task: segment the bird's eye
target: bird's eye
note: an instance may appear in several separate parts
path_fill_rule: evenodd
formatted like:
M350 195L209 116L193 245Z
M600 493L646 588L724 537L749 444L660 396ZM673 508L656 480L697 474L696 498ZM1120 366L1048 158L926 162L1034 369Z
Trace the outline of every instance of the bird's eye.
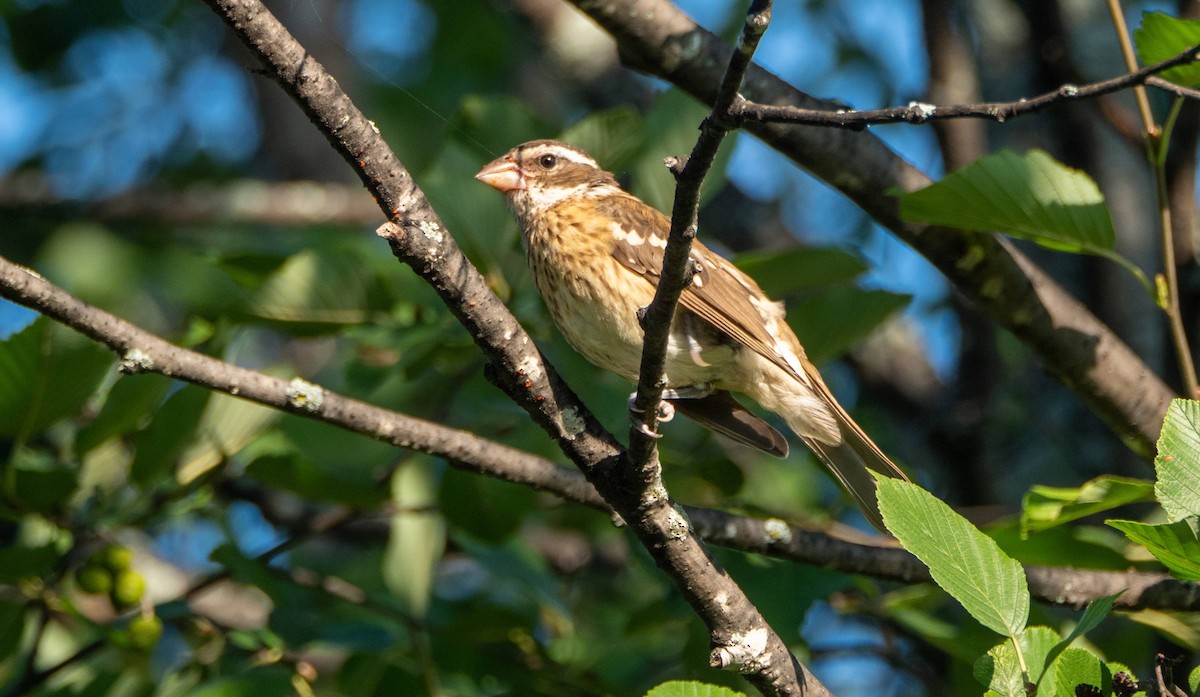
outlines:
M554 168L559 160L556 155L547 153L539 157L538 162L542 168L548 170Z

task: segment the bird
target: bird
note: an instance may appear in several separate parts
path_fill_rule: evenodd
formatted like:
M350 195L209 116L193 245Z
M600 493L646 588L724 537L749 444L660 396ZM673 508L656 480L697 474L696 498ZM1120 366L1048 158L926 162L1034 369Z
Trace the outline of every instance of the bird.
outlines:
M717 433L781 458L789 454L786 437L732 396L740 393L781 418L842 485L872 525L885 532L876 497L876 483L871 471L905 481L909 480L839 404L786 322L783 304L770 299L752 278L696 239L691 248L692 279L680 297L669 334L664 375L664 417L676 409ZM622 189L614 175L581 149L552 139L525 142L484 166L474 177L503 194L518 224L525 253L537 289L557 327L570 346L595 365L637 383L644 336L638 313L650 303L660 276L671 221L666 215Z

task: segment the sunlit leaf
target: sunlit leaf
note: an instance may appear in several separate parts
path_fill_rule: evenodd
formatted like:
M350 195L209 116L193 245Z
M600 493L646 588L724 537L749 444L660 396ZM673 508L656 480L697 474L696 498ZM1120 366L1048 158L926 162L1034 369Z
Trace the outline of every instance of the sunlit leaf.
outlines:
M1123 532L1133 541L1144 546L1177 578L1187 581L1200 581L1200 519L1190 517L1183 520L1168 524L1156 525L1124 520L1108 520L1107 524Z
M990 649L973 664L973 676L989 690L1005 697L1026 697L1025 684L1027 679L1035 684L1041 678L1046 665L1046 658L1052 647L1060 641L1060 635L1049 627L1035 626L1024 630L1017 638L1029 675L1023 673L1020 662L1011 640L1002 641Z
M968 613L984 626L1000 634L1016 637L1024 629L1028 616L1030 598L1024 571L1020 564L1003 553L996 543L938 499L917 485L895 479L879 478L878 497L885 525L900 540L901 544L928 566L935 582L961 603Z
M1053 694L1070 696L1079 694L1077 685L1090 685L1099 689L1101 694L1111 694L1112 686L1112 676L1107 666L1094 654L1082 648L1070 648L1065 650L1053 666L1053 675L1055 688Z
M645 697L746 697L745 694L725 687L692 681L672 681L658 685L646 693Z
M1046 657L1046 663L1050 664L1071 645L1074 641L1099 625L1111 612L1116 600L1121 594L1121 592L1089 602L1083 614L1069 635L1051 649Z
M866 271L867 267L859 257L833 247L799 247L780 252L755 251L739 254L734 260L735 265L755 279L768 295L775 298L782 298L800 291L826 288L833 285L849 283Z
M1175 399L1169 407L1158 444L1155 464L1157 479L1155 494L1167 513L1169 521L1174 522L1190 516L1200 516L1200 402L1191 400Z
M1142 14L1142 25L1134 33L1134 40L1139 58L1144 65L1151 65L1169 59L1189 48L1200 45L1200 21L1183 19L1160 12L1147 12ZM1200 65L1193 63L1175 67L1157 74L1163 79L1188 87L1200 86Z
M1107 475L1102 475L1078 487L1063 488L1038 485L1032 486L1022 501L1021 530L1023 535L1036 531L1045 530L1090 515L1132 503L1154 501L1154 484L1150 481Z
M446 539L445 524L437 507L437 490L435 474L430 462L422 458L413 458L397 467L392 479L392 503L395 509L392 515L391 528L383 564L383 578L389 590L401 601L408 612L415 617L422 617L426 612L430 599L435 568L444 551Z

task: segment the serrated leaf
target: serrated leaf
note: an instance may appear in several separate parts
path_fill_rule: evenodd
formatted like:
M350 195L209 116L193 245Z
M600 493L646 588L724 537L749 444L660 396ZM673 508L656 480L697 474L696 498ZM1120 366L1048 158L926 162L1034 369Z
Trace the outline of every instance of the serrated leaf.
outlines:
M444 551L446 539L445 523L437 509L437 488L435 476L431 463L422 458L414 458L398 466L392 478L392 500L395 511L392 516L390 534L383 561L383 578L386 586L402 603L409 614L415 617L423 617L430 601L435 568Z
M1024 628L1028 618L1030 598L1024 571L1020 564L1003 553L996 543L931 494L914 484L881 477L878 482L878 497L885 525L900 541L902 545L928 566L934 581L959 602L981 624L995 632L1012 637L1018 636Z
M1167 513L1169 522L1178 521L1190 516L1200 516L1200 401L1176 399L1169 406L1158 443L1155 464L1157 479L1155 494Z
M1142 25L1134 33L1134 40L1139 58L1144 65L1151 65L1169 59L1189 48L1200 45L1200 21L1180 19L1161 12L1148 12L1142 14ZM1200 86L1200 65L1193 63L1175 67L1159 73L1159 77L1183 86L1192 87Z
M1069 648L1072 642L1100 624L1111 612L1116 600L1121 594L1120 592L1115 594L1089 602L1082 616L1069 635L1051 649L1046 657L1046 664L1052 664L1059 655Z
M1131 540L1146 547L1175 577L1185 581L1200 581L1200 520L1192 517L1171 524L1155 525L1123 520L1108 520L1107 524L1125 533Z
M849 283L867 270L866 264L858 257L850 253L831 247L799 247L780 252L753 251L737 255L734 262L737 267L755 279L769 296L779 299L801 291L824 288L834 285Z
M656 686L646 693L645 697L746 697L744 693L735 691L726 687L692 681L670 681Z
M0 343L0 437L23 440L40 433L55 423L79 411L97 388L113 364L113 356L106 348L58 329L48 319L40 318Z
M1025 697L1025 679L1036 682L1041 678L1046 665L1046 657L1053 646L1061 640L1059 634L1049 627L1033 626L1023 631L1017 639L1028 670L1028 676L1023 674L1020 661L1010 639L996 645L976 661L973 667L973 677L990 690L1006 697Z
M1054 695L1077 696L1077 686L1084 684L1098 688L1103 695L1111 694L1112 686L1112 677L1106 665L1094 654L1082 648L1068 648L1053 666Z
M789 308L787 320L805 347L809 359L818 364L824 363L839 356L865 337L910 302L911 296L880 290L868 290L856 287L830 289L825 292L806 297Z
M1151 481L1104 475L1087 482L1080 487L1066 488L1042 486L1033 486L1022 500L1021 529L1022 535L1055 527L1080 518L1131 503L1154 501L1154 485Z
M941 225L979 232L995 231L1026 239L1056 250L1089 253L1113 260L1131 271L1148 287L1144 274L1131 263L1114 252L1115 232L1103 195L1093 180L1084 172L1067 167L1042 150L1034 149L1022 156L1006 149L984 157L925 188L899 196L901 216L906 220Z

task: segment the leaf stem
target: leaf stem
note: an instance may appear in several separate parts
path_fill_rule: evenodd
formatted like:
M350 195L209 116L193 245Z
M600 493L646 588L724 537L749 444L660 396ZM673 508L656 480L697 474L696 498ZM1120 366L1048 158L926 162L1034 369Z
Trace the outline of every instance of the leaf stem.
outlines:
M1169 328L1185 393L1190 398L1200 397L1200 388L1180 308L1173 230L1166 170L1166 155L1171 133L1181 105L1181 99L1177 98L1168 116L1165 129L1155 122L1144 86L1138 85L1134 89L1143 123L1148 157L1154 172L1163 260L1163 284L1165 292L1157 300L1167 315ZM1131 73L1138 70L1137 59L1121 7L1120 0L1107 0L1108 6L1127 68Z

